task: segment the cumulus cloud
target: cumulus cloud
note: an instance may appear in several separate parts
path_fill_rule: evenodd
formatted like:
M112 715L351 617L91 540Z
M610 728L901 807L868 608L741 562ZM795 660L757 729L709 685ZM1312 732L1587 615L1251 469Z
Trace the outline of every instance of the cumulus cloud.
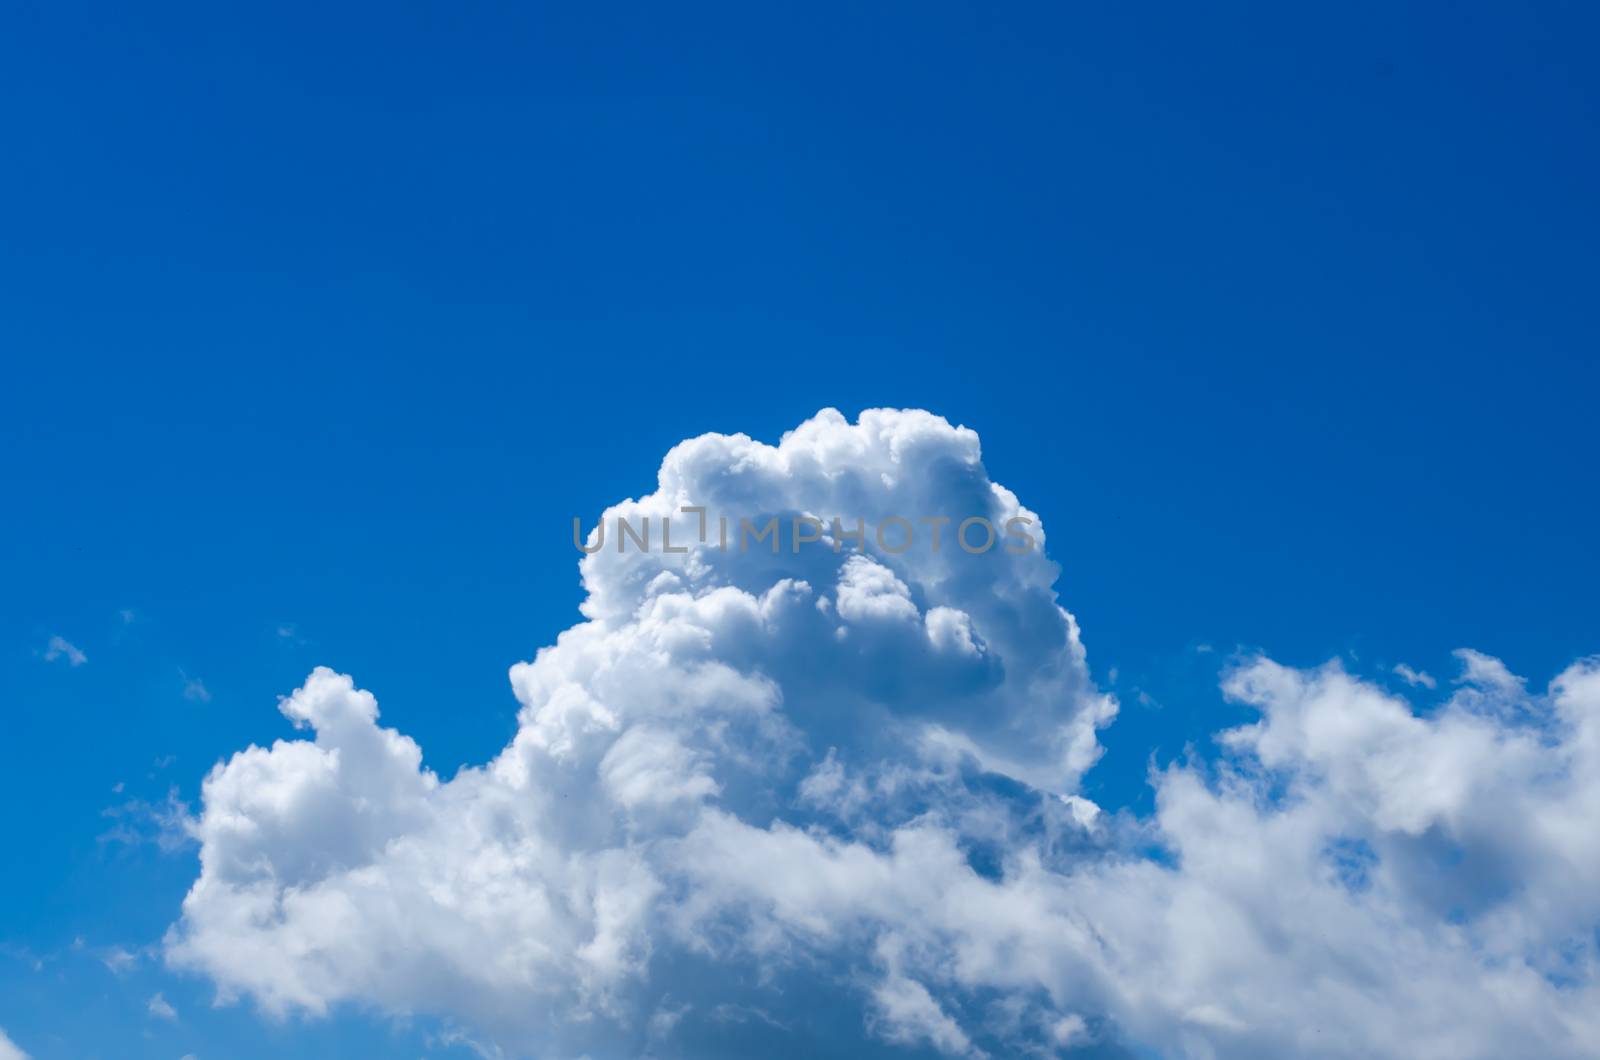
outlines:
M1117 707L1091 680L1076 621L1055 599L1056 569L1042 551L934 549L926 536L904 552L823 536L800 550L718 549L715 531L702 543L679 509L702 506L710 519L947 517L1025 518L1042 547L1039 519L986 474L975 433L923 412L868 411L854 424L829 409L768 446L741 435L692 438L666 454L654 493L610 508L604 519L672 520L676 552L602 547L581 559L585 619L510 673L521 708L515 739L492 761L443 780L350 677L320 667L279 708L305 736L239 752L208 775L197 820L201 871L165 944L170 964L210 976L225 1000L247 997L270 1014L323 1013L342 1003L439 1016L508 1055L739 1056L782 1048L808 1055L965 1056L1162 1055L1192 1057L1592 1055L1600 1030L1595 928L1600 918L1600 663L1579 662L1537 695L1490 657L1463 652L1464 680L1449 701L1425 714L1335 664L1302 672L1256 657L1229 671L1223 693L1259 711L1257 722L1220 735L1215 758L1156 768L1151 817L1104 812L1076 790Z
M29 1055L14 1043L7 1035L4 1030L0 1028L0 1060L29 1060Z

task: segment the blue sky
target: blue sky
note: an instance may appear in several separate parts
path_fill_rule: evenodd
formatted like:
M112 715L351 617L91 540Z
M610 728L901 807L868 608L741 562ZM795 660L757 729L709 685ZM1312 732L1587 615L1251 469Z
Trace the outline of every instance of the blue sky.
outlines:
M1219 671L1243 653L1386 679L1398 662L1449 679L1458 647L1487 651L1537 686L1600 645L1595 426L1597 97L1593 13L1574 6L1360 6L1315 14L1260 5L1189 8L614 9L581 14L478 6L139 10L52 4L15 11L0 47L5 225L0 244L1 466L11 513L0 525L0 796L7 804L0 889L0 1027L33 1057L456 1055L433 1016L399 1025L370 1005L275 1023L248 1003L212 1009L213 981L164 969L156 952L197 872L194 846L164 851L135 802L197 804L206 770L239 749L292 735L274 705L320 664L354 676L442 777L495 756L518 729L505 671L580 620L569 519L648 492L669 447L710 430L771 442L821 409L924 408L980 432L986 469L1043 519L1095 681L1123 705L1081 790L1104 807L1151 811L1146 771L1254 713L1218 692ZM46 657L57 636L85 657ZM150 1014L158 992L179 1018Z

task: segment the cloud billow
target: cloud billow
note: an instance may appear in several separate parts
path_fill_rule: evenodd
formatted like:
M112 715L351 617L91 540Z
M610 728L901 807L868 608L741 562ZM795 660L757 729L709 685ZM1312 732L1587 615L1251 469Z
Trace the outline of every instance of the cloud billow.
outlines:
M694 539L684 505L737 516L968 517L1039 520L985 473L975 433L923 412L868 410L854 424L828 409L769 446L738 435L691 438L666 455L655 493L614 506L604 518L671 519L688 552L601 549L581 558L585 619L510 673L521 708L517 736L493 761L443 780L424 768L417 743L380 724L376 700L347 677L319 667L279 709L310 737L242 750L209 774L197 822L202 869L166 942L169 963L211 977L224 999L247 997L269 1014L320 1013L343 1003L432 1016L509 1055L618 1057L739 1055L1329 1057L1593 1056L1600 1032L1595 930L1600 912L1600 664L1580 661L1537 695L1489 656L1462 652L1467 675L1454 696L1427 713L1333 665L1302 672L1253 658L1230 671L1223 692L1261 712L1258 723L1220 735L1218 761L1156 770L1153 816L1104 813L1075 792L1117 707L1091 680L1075 620L1054 599L1055 568L1042 550L969 552L919 541L902 555L823 540L800 550L722 550Z

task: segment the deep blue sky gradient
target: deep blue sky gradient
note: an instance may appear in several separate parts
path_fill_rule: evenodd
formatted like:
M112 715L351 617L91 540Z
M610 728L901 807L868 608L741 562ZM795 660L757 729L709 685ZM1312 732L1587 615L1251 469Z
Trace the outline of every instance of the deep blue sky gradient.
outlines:
M273 1028L244 1007L209 1012L210 988L150 966L119 979L93 959L101 947L157 944L194 873L193 854L106 842L107 809L130 799L193 798L213 760L290 732L273 705L317 663L353 673L442 773L497 752L515 726L505 672L579 617L570 517L649 490L664 450L703 430L742 431L770 441L821 407L923 406L980 431L990 472L1042 515L1097 675L1125 704L1086 792L1110 806L1148 806L1144 770L1244 716L1216 694L1216 669L1240 649L1380 674L1401 660L1446 678L1457 646L1492 652L1537 683L1600 645L1597 442L1600 127L1596 11L1585 5L1119 5L615 6L562 12L465 3L438 7L28 4L10 10L0 42L0 351L0 482L0 802L0 1025L37 1057L417 1055L431 1031L358 1015ZM88 653L79 668L41 658L52 634ZM144 1015L158 988L183 1014L175 1027ZM211 702L184 699L188 678L203 680Z

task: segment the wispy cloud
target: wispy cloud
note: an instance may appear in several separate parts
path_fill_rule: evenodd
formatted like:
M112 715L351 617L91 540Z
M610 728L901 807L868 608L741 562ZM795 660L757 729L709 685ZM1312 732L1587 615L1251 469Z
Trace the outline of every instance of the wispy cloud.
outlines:
M97 842L133 846L152 841L161 851L169 853L180 849L194 839L194 820L190 814L188 804L179 798L176 788L171 788L163 802L155 803L136 798L102 810L102 815L115 822L111 828L97 837Z
M100 954L100 960L112 973L120 976L132 969L139 962L139 955L121 946L111 946Z
M201 679L197 677L191 677L180 669L179 673L183 681L183 697L191 702L202 703L209 703L213 697Z
M1463 674L1457 682L1471 684L1508 694L1519 694L1524 686L1524 679L1512 673L1501 660L1469 648L1459 648L1452 653L1463 665Z
M86 654L76 646L59 635L52 635L48 642L44 655L45 661L55 661L59 659L64 659L74 668L87 662Z
M1431 675L1424 671L1416 670L1403 663L1394 666L1392 672L1413 687L1419 686L1431 689L1436 687L1437 682Z

